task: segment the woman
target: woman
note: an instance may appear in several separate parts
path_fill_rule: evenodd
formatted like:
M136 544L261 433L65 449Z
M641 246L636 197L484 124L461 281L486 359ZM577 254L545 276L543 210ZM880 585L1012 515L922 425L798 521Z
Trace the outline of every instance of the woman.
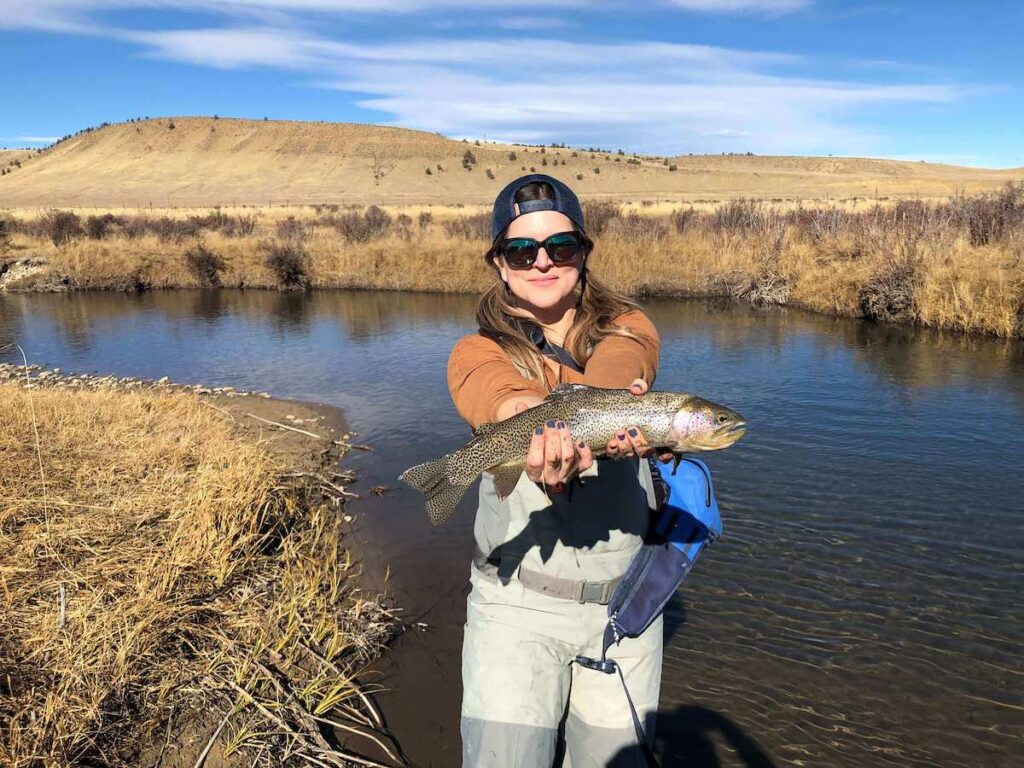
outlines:
M573 665L576 655L599 656L608 598L643 540L656 502L649 463L640 457L651 451L638 428L627 424L605 448L620 461L594 460L591 446L575 442L565 424L549 422L536 428L525 461L526 470L511 495L499 500L491 474L483 474L474 532L476 541L463 650L463 768L482 766L535 768L554 765L560 729L564 736L563 767L643 765L619 678ZM547 175L531 174L512 181L498 196L493 209L493 244L486 257L499 279L481 298L477 313L479 332L458 341L447 365L449 388L458 411L473 426L503 419L540 402L557 383L575 382L645 393L655 378L659 347L657 331L634 303L602 286L586 269L591 248L578 199L565 184ZM663 628L659 618L640 638L625 640L610 652L623 671L631 694L651 738L660 685Z

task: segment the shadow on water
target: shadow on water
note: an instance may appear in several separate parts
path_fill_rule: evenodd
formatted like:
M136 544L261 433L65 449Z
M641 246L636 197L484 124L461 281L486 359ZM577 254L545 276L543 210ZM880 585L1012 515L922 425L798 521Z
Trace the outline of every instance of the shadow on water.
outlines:
M729 763L747 768L774 768L775 764L759 743L729 718L716 711L697 705L683 705L668 713L661 713L657 716L654 751L662 768L721 768L724 764L719 755L719 745L724 746L731 755ZM607 768L632 768L645 765L640 747L631 746L618 753L609 764Z

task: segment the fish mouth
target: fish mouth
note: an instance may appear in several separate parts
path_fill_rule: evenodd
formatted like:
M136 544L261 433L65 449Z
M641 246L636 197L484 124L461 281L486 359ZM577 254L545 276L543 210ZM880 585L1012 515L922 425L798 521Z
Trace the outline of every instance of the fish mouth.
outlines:
M747 423L742 420L725 426L715 432L710 441L710 445L704 450L720 450L731 446L745 435L747 431Z

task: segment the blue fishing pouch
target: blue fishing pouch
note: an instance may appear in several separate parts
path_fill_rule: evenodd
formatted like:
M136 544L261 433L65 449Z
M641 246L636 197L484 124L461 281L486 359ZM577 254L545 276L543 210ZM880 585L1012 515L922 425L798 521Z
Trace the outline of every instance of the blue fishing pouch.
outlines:
M722 523L709 469L699 459L683 458L675 468L672 461L654 463L668 488L668 496L660 511L652 534L634 558L608 604L609 623L605 634L604 651L623 637L637 637L660 615L669 600L686 578L700 553L722 533Z
M667 487L667 495L648 539L635 556L608 604L609 621L605 631L601 659L578 656L575 661L582 666L609 674L618 673L622 679L638 739L649 766L658 765L648 745L621 671L614 661L607 658L608 649L625 637L637 637L651 625L686 578L703 549L715 541L722 531L721 519L709 469L698 459L684 458L674 467L674 461L652 462L652 471L656 470Z

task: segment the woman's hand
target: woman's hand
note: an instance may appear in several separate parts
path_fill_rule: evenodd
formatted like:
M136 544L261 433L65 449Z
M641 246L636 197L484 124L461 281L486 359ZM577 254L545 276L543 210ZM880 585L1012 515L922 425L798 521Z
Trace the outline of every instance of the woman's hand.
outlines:
M606 447L606 455L613 458L638 456L645 457L654 453L655 449L649 445L641 430L634 424L620 431L609 441ZM630 385L628 389L634 395L639 396L644 394L649 390L649 386L645 380L637 378ZM670 451L659 455L659 459L665 461L672 457Z
M590 447L583 442L574 440L567 425L562 421L549 421L535 429L525 459L525 473L531 481L549 486L556 486L561 483L566 483L577 473L587 469L593 464L593 455ZM525 402L516 406L517 413L527 409Z

